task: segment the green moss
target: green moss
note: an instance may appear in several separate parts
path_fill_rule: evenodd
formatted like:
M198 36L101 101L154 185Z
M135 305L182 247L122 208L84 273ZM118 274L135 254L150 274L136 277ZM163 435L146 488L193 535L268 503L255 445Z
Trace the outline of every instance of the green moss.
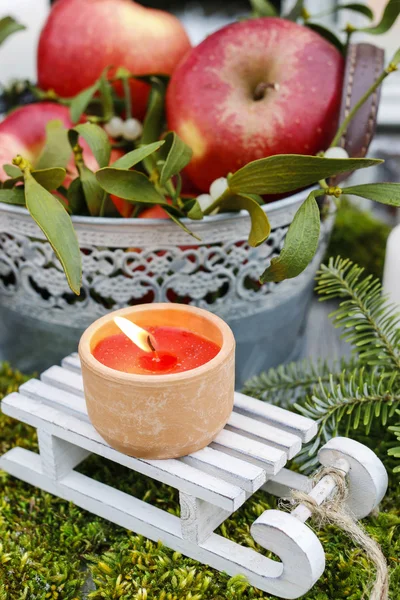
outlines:
M158 544L129 532L72 505L0 472L0 600L82 599L87 593L91 599L154 600L224 600L262 598L266 600L273 598L251 587L242 576L231 578ZM324 575L311 592L305 596L305 600L360 600L367 597L366 587L372 572L362 553L350 543L342 533L331 526L318 533L327 555L327 566ZM82 472L113 485L117 481L121 489L175 514L179 514L178 498L175 490L96 457L91 457L79 468ZM381 543L391 569L391 600L400 599L400 481L392 477L390 491L382 505L382 513L364 521L367 531ZM250 525L265 509L276 506L276 499L258 492L220 528L219 533L244 545L254 546L250 533ZM0 419L0 453L17 444L33 450L37 450L36 433L32 429L1 414ZM0 394L15 390L25 378L4 365L0 369ZM367 441L386 463L389 471L394 463L386 454L390 441L382 431L376 431ZM88 585L89 572L93 579Z
M336 221L326 256L326 264L330 256L338 256L348 258L365 269L368 274L373 274L382 280L385 255L386 241L391 230L389 226L375 218L368 212L359 209L344 198L337 213Z

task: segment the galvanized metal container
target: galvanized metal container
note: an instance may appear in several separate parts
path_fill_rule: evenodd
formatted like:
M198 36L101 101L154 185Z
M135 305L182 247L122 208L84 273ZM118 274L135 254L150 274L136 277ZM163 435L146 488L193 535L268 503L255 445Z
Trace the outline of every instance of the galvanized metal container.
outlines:
M246 242L250 224L247 213L223 214L190 223L190 228L202 239L199 243L170 221L163 220L72 217L82 251L83 281L81 296L76 298L70 290L60 264L50 245L24 208L0 204L0 358L8 360L23 371L42 370L76 349L81 333L93 321L111 310L146 302L185 302L211 311L225 319L233 329L237 343L237 387L241 386L245 379L265 369L295 357L301 347L303 329L311 298L314 276L323 256L333 221L333 215L323 223L318 252L312 264L298 277L278 284L270 283L260 287L257 280L268 262L282 247L288 227L296 211L307 195L305 191L265 206L272 226L272 233L266 243L257 248L250 247Z

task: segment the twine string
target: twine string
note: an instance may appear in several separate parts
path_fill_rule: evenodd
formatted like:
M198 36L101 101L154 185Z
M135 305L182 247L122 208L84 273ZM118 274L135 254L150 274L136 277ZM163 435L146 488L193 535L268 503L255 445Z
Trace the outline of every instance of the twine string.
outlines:
M348 495L348 487L346 481L346 474L338 469L328 467L320 470L314 479L314 485L324 477L329 476L334 479L336 487L330 499L318 505L316 501L306 493L301 491L292 491L292 500L295 505L302 504L311 512L319 529L327 524L333 524L345 532L351 540L362 548L370 561L375 565L376 575L370 594L369 600L389 600L389 581L387 563L379 544L368 535L364 529L347 508L345 502Z

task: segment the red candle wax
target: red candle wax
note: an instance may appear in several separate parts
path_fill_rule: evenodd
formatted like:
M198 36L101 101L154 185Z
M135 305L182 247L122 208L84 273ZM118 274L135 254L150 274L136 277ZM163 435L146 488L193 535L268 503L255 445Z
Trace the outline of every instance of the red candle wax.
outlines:
M119 371L137 374L155 374L178 373L196 368L208 362L216 356L220 350L219 346L213 342L193 332L181 328L156 326L158 327L144 327L153 337L156 347L156 352L145 352L136 345L123 333L112 335L99 342L93 351L93 356L100 362L106 366Z

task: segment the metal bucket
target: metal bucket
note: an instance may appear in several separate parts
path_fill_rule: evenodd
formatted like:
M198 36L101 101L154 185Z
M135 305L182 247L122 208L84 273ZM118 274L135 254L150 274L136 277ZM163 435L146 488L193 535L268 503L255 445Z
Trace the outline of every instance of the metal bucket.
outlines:
M296 210L305 199L307 192L303 192L265 206L273 230L266 243L257 248L250 247L246 241L250 225L248 213L222 214L188 224L202 240L197 242L172 222L165 220L72 217L82 252L83 280L81 296L76 298L69 289L64 273L50 245L24 208L0 204L0 358L26 372L41 371L76 349L80 335L91 322L111 310L146 302L184 302L210 310L225 319L233 329L237 343L236 388L240 387L245 379L263 370L295 357L301 349L304 323L309 309L315 273L322 259L333 223L333 216L323 223L318 252L312 264L298 277L278 284L270 283L260 287L257 280L272 257L278 254Z

